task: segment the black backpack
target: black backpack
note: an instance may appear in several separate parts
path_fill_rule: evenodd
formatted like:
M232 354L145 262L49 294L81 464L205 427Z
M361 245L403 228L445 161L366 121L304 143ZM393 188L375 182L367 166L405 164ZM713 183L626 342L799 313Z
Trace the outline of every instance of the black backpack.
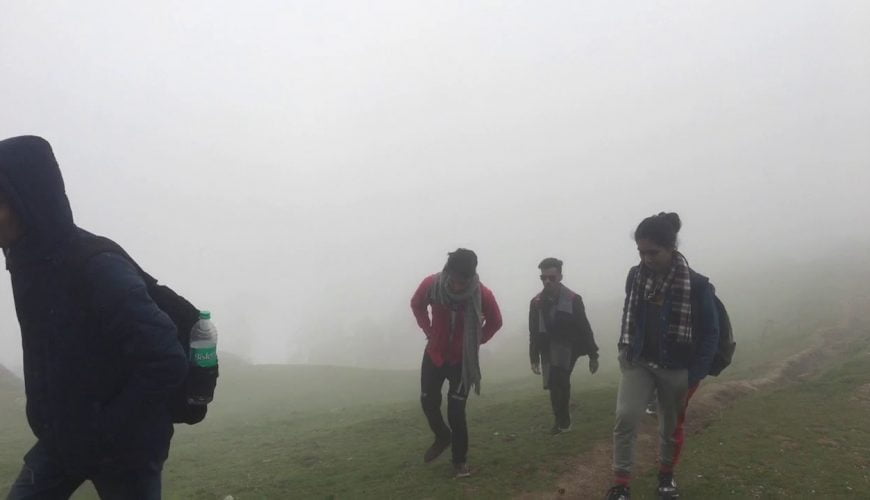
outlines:
M74 278L73 285L85 282L74 277L82 274L90 258L103 253L110 253L122 256L136 268L146 284L147 292L161 310L168 315L177 328L178 339L188 360L190 356L190 332L199 318L200 311L187 300L167 286L159 284L157 280L147 273L116 243L110 239L86 233L77 238L67 262ZM204 390L212 394L216 386L218 371L217 367L210 369L203 369L188 361L188 374L184 383L171 394L167 402L169 411L174 423L183 423L191 425L201 422L205 418L207 411L207 405L189 405L187 396L190 388L196 387L198 393ZM88 291L84 291L77 297L86 297Z
M719 330L719 344L710 369L709 375L717 376L726 368L731 364L736 347L736 343L733 337L733 333L729 316L725 307L721 300L715 294L715 287L711 284L714 302L717 311Z

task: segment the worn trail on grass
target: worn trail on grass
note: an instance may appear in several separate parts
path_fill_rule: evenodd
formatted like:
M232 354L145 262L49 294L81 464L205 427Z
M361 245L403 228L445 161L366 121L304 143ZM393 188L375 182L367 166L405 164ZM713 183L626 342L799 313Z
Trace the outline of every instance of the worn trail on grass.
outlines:
M850 351L855 340L860 338L867 339L870 328L861 318L860 313L870 310L870 297L864 297L844 304L841 324L820 330L813 345L794 355L774 363L764 375L755 379L703 384L691 401L688 410L686 432L688 437L699 432L717 420L722 411L732 405L735 400L748 394L776 386L795 382L818 373L841 355ZM541 499L578 499L603 498L612 478L612 443L609 439L597 443L591 450L576 457L569 465L569 472L561 476L550 492L524 493L516 497L524 500ZM644 418L639 430L635 452L635 475L642 475L657 469L658 446L657 423L654 418Z

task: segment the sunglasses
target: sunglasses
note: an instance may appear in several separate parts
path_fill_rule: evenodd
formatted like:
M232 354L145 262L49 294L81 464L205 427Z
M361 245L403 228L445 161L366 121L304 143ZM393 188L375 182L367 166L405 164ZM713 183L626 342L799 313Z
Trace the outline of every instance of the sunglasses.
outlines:
M547 282L551 281L554 282L558 282L559 278L558 276L553 276L541 275L540 278L542 282Z

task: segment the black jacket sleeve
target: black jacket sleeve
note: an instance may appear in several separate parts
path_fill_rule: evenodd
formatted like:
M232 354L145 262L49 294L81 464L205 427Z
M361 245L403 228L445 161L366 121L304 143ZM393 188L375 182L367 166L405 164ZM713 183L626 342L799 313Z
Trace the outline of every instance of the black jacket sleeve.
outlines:
M576 295L574 299L573 310L574 308L574 319L578 333L579 355L589 355L590 359L598 359L598 347L594 339L594 334L586 314L584 304L580 295Z
M177 338L176 327L167 315L160 310L148 294L145 282L134 267L122 256L106 253L92 258L85 272L93 291L91 299L93 308L98 312L101 337L113 347L128 368L129 377L120 393L104 407L103 421L104 431L110 436L118 432L149 405L163 404L172 390L182 383L186 375L187 363L183 349Z
M540 363L540 355L541 351L540 336L538 329L539 324L538 311L535 299L530 302L529 317L529 351L530 363L535 364Z

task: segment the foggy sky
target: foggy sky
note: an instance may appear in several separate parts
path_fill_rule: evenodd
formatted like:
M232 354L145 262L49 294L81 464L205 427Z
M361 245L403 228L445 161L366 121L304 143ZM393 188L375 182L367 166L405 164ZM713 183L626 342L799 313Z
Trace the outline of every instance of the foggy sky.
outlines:
M870 3L862 1L518 2L157 1L5 2L0 7L0 137L37 133L53 143L78 225L119 241L147 270L216 316L221 347L259 362L309 361L311 344L334 337L337 348L364 325L423 344L407 304L422 278L441 269L447 252L463 245L479 253L481 280L493 289L506 317L503 337L524 337L527 301L538 289L536 262L549 255L565 259L566 282L593 304L621 297L626 269L638 260L629 234L643 217L662 210L679 212L684 222L681 247L693 266L714 277L761 260L795 261L847 245L869 245L870 125ZM0 279L0 365L20 366L20 336L7 277ZM593 318L600 343L614 343L619 318Z

